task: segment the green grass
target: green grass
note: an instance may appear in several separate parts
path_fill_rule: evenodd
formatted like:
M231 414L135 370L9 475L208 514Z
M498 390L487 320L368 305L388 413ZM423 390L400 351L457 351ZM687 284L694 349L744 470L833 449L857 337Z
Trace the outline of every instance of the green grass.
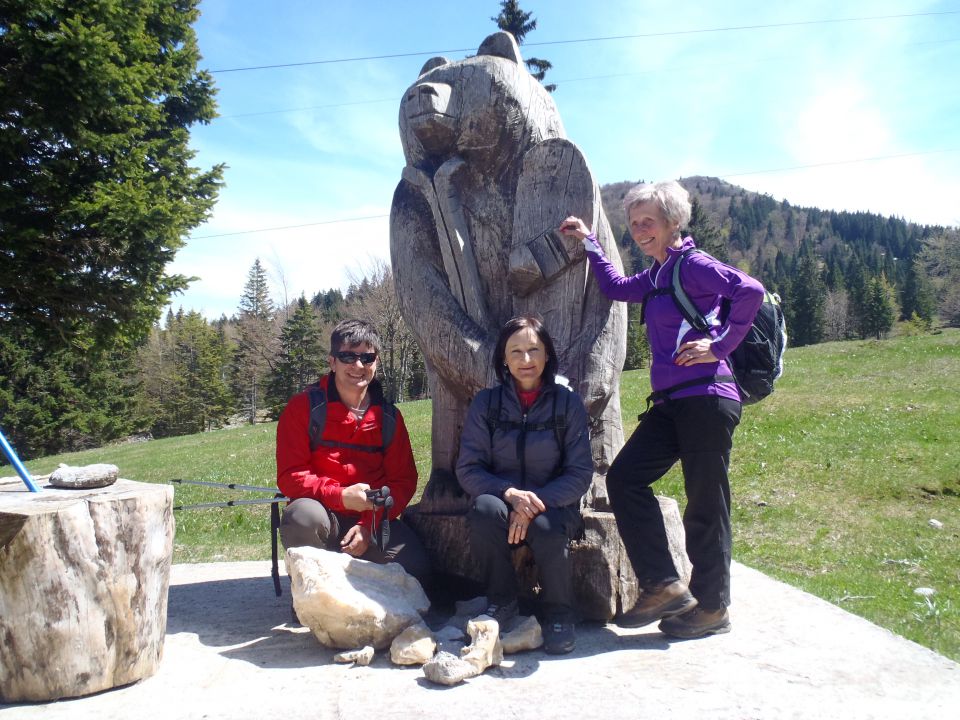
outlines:
M786 372L772 397L744 409L732 459L734 555L737 560L827 600L951 658L960 660L960 438L960 331L949 330L940 334L862 342L830 343L788 350ZM74 464L110 462L119 466L123 477L152 482L181 478L273 486L275 423L44 458L27 464L32 473L49 473L59 461ZM175 562L260 559L269 557L267 506L178 512ZM422 480L429 475L430 403L422 401L402 405ZM632 371L623 375L621 399L626 432L632 431L649 389L646 371ZM235 492L178 485L176 495L178 505L247 495ZM655 486L658 492L683 501L682 480L676 468ZM928 602L913 592L920 586L937 590ZM931 518L944 523L941 530L929 525Z

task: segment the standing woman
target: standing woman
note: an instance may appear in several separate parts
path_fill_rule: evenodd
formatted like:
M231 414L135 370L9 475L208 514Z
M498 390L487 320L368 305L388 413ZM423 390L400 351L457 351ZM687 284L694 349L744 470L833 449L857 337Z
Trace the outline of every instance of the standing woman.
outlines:
M511 548L525 543L531 548L539 571L544 628L544 651L554 654L570 653L575 647L574 600L568 543L582 531L580 500L591 484L593 468L587 416L581 398L557 377L558 361L550 335L537 316L525 315L508 320L500 333L492 361L500 385L480 391L471 403L462 433L457 470L459 483L474 500L468 516L471 549L487 581L488 614L504 628L518 613L518 584L511 557Z
M651 380L653 403L607 472L607 490L619 530L642 590L636 606L616 619L619 626L638 627L660 620L659 629L670 636L690 638L729 631L731 537L728 468L733 435L741 414L741 397L727 359L748 331L765 293L757 280L703 253L689 253L680 268L683 288L711 326L707 335L692 329L669 295L674 265L684 250L695 247L692 237L681 238L680 229L690 221L691 207L687 191L675 181L635 185L623 199L631 236L642 252L655 260L650 268L626 279L604 256L593 234L581 219L571 216L563 222L559 231L582 240L600 289L612 300L645 303L644 316L652 353ZM681 582L669 551L663 518L651 486L680 459L687 501L684 517L687 551L693 567L689 588Z

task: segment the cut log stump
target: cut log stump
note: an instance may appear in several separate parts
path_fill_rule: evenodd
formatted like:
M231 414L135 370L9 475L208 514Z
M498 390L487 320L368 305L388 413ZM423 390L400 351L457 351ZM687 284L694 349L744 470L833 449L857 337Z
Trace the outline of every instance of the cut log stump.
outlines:
M133 682L155 674L162 656L174 528L172 507L173 487L121 480L108 487L82 490L45 487L41 493L29 493L18 479L0 479L0 702L45 701L90 694Z
M570 558L577 609L582 619L609 622L619 613L629 610L635 605L639 592L637 580L616 527L613 513L587 510L583 512L584 530L583 538L570 544ZM483 584L482 572L470 553L466 515L453 513L424 513L418 505L408 507L403 517L419 536L430 556L435 572ZM685 547L685 534L678 505L674 499L658 496L667 534L668 546L680 579L689 583L692 568ZM528 547L522 546L512 554L522 596L535 598L539 580L534 559Z

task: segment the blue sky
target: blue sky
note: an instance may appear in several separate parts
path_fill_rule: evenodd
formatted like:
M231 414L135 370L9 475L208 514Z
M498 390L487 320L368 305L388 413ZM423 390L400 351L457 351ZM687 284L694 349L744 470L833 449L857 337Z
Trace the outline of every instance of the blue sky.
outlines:
M599 183L711 175L794 204L841 210L865 210L931 224L960 226L960 1L806 0L802 3L617 0L523 0L539 23L520 51L554 63L546 79L559 85L554 95L568 135L583 150ZM221 117L191 133L198 167L225 162L225 186L210 221L194 230L169 270L200 278L172 305L201 311L210 319L235 312L251 265L258 256L268 271L276 301L347 284L389 256L387 214L404 162L398 135L398 103L426 60L438 53L454 61L473 53L494 27L499 0L278 0L203 0L197 30L204 68L214 71ZM292 67L224 72L232 69L295 63Z

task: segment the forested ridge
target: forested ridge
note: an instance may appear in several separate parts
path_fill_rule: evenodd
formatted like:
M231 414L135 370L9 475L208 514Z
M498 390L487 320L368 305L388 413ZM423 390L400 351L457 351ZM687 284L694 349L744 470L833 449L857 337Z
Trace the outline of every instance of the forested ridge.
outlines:
M135 347L124 343L103 354L90 354L68 346L49 350L26 330L0 336L0 408L4 429L25 458L98 445L127 436L159 437L194 433L236 423L276 418L286 399L325 372L329 330L343 316L371 317L383 335L382 377L389 397L400 401L428 396L423 358L399 312L389 266L376 264L344 291L320 288L285 305L272 296L265 268L257 259L246 278L238 278L237 312L211 321L190 308L168 312ZM786 311L791 346L858 337L884 337L900 319L906 332L929 332L941 325L960 326L960 239L955 229L926 226L868 213L850 213L792 206L711 177L683 178L695 202L690 231L701 247L759 277L769 289L780 294ZM603 203L629 272L638 272L644 261L628 235L621 200L632 181L602 186ZM631 305L626 368L643 367L648 355L637 308Z

